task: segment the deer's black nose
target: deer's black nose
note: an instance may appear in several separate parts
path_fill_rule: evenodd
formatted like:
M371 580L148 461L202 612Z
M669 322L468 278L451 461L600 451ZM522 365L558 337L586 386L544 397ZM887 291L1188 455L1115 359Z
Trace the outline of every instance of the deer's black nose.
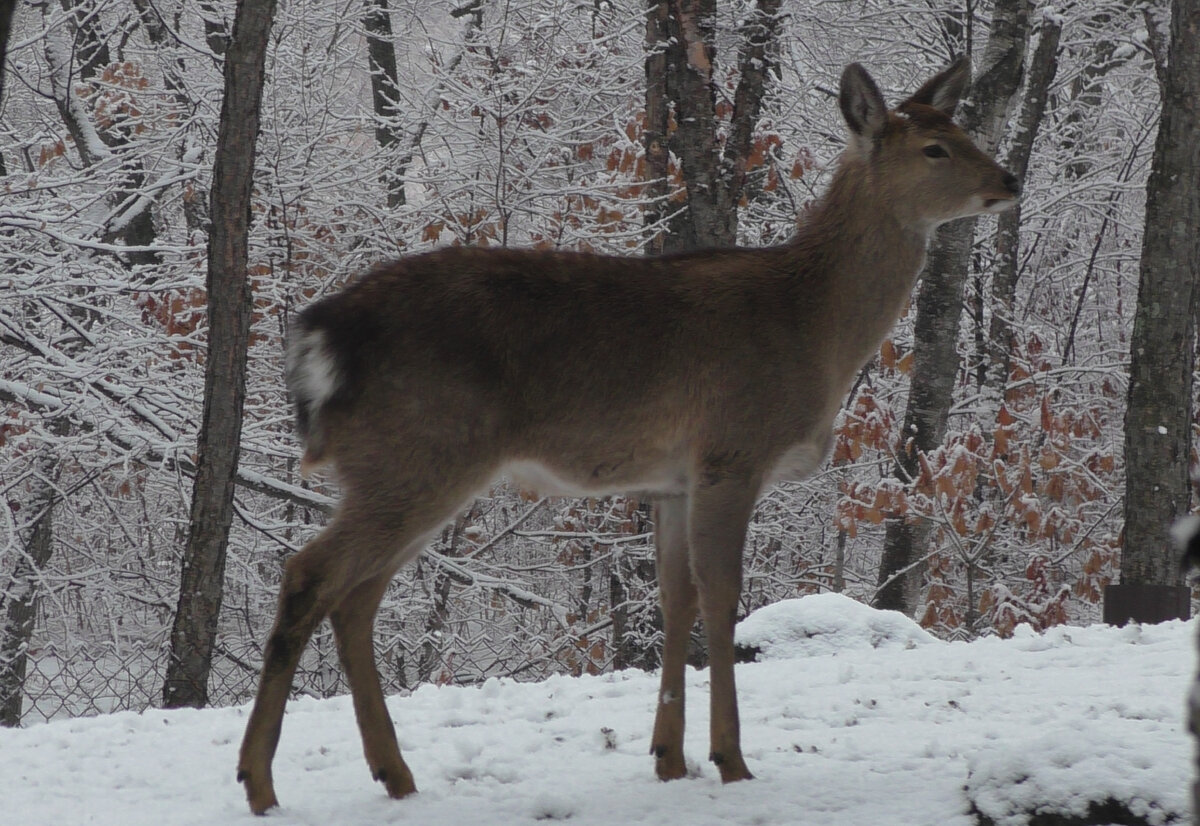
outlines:
M1019 194L1021 189L1019 180L1011 173L1005 173L1003 180L1003 183L1006 188L1015 195Z

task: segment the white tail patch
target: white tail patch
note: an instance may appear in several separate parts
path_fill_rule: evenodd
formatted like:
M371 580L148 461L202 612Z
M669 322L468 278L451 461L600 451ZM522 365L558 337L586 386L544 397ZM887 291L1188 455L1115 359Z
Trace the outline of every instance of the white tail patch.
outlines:
M297 404L302 405L311 413L315 413L339 389L340 377L335 360L329 353L323 332L318 329L305 329L294 335L288 346L286 367L290 385Z

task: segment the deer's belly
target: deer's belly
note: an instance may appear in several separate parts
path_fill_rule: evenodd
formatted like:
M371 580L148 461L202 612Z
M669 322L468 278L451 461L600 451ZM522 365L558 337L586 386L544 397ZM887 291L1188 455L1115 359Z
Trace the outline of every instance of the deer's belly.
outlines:
M598 462L579 467L560 467L533 460L524 460L508 463L503 474L519 487L544 495L565 496L592 496L619 493L670 495L684 493L687 488L686 474L672 463L665 462L648 465L626 461Z
M828 452L832 442L832 433L831 435L820 443L804 442L795 444L786 449L776 462L767 480L767 486L782 481L798 481L809 476L820 467Z

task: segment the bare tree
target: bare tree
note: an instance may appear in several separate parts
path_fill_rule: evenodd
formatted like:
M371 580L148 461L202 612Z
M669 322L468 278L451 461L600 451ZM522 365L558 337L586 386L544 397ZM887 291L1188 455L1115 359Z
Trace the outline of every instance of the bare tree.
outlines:
M275 5L274 1L239 0L232 35L225 58L225 89L215 156L210 210L213 222L209 240L207 289L209 327L203 414L199 433L197 466L187 544L184 553L179 602L171 635L170 657L162 696L167 707L207 705L208 680L223 595L224 572L240 446L252 299L247 269L251 195L267 46Z
M1071 103L1060 127L1063 135L1062 141L1070 160L1065 169L1067 176L1078 179L1087 175L1093 165L1094 153L1090 151L1096 137L1090 132L1094 127L1096 114L1102 109L1109 75L1128 59L1118 48L1119 42L1111 36L1113 32L1134 27L1145 20L1148 46L1154 52L1160 47L1151 11L1153 7L1165 8L1167 3L1162 0L1105 0L1080 8L1086 14L1081 22L1091 35L1086 62L1070 84Z
M1014 208L999 216L997 235L997 269L992 283L991 317L986 355L980 359L981 391L990 394L994 410L988 411L993 419L1002 401L1005 387L1009 379L1013 337L1013 320L1016 286L1020 274L1019 244L1022 210L1019 202ZM1037 45L1031 58L1023 102L1007 156L1006 166L1024 185L1034 143L1046 112L1049 90L1057 72L1058 54L1062 25L1058 19L1046 15L1037 28Z
M44 444L39 452L29 484L31 490L25 509L31 515L18 533L17 561L0 596L0 608L5 609L0 619L0 726L14 727L20 725L22 717L22 692L28 664L28 651L42 589L41 576L53 552L53 512L60 495L56 488L59 469L56 452L49 444ZM65 430L66 420L58 419L53 427L60 432Z
M1121 572L1122 584L1178 585L1182 580L1168 532L1173 521L1189 511L1195 319L1200 263L1200 153L1200 19L1200 1L1174 0L1171 7L1170 47L1162 93L1163 106L1146 195L1145 231L1141 257L1138 297L1130 348L1130 378L1124 442L1126 459L1125 524Z
M646 126L643 135L643 147L646 161L647 189L648 201L644 213L644 223L651 234L646 252L657 255L667 250L673 236L678 239L682 234L661 232L660 223L668 212L670 143L670 121L669 68L668 51L673 53L679 47L673 38L668 0L649 0L646 12L645 108Z
M944 438L959 361L957 345L964 291L977 219L966 219L940 227L930 250L916 300L912 377L894 473L901 482L909 483L920 475L920 455L933 450ZM1029 26L1029 0L998 0L995 6L980 70L961 118L964 128L987 152L996 150L1021 81ZM903 518L888 521L874 602L877 607L913 613L917 607L922 575L921 563L931 531L931 523Z
M8 39L11 31L12 19L17 0L0 0L0 101L3 100ZM7 170L3 154L0 152L0 176L7 175Z
M721 145L715 41L716 0L658 0L647 5L647 127L644 139L649 177L655 184L656 207L647 218L658 221L666 191L662 185L667 173L667 147L679 157L685 184L687 210L670 224L670 231L658 246L665 250L690 250L705 247L727 247L736 244L738 208L743 195L751 144L765 96L779 20L780 0L758 0L739 31L738 82L733 98L727 141ZM671 103L675 108L676 128L672 134L668 128Z
M392 41L392 26L387 0L364 0L363 23L366 34L373 106L376 119L375 136L380 148L386 150L401 142L404 134L396 126L398 97L397 93L398 81L395 45ZM387 189L387 205L392 208L404 205L406 201L403 176L404 169L391 169L386 166L382 171L382 178Z

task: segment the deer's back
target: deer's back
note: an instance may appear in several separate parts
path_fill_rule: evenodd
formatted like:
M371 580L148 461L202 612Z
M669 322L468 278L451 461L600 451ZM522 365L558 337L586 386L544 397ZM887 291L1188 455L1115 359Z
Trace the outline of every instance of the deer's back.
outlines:
M493 451L498 462L531 462L568 488L622 489L641 476L652 480L635 488L664 489L678 476L675 465L689 462L709 444L736 443L749 454L783 450L794 436L801 440L828 415L804 406L805 384L828 382L820 359L801 359L805 339L821 338L820 320L804 318L805 303L821 304L812 292L822 288L789 268L786 248L721 251L660 258L614 258L588 255L452 248L400 260L378 269L305 311L303 323L321 328L341 370L355 433L403 431L403 436ZM584 469L595 485L579 484Z

